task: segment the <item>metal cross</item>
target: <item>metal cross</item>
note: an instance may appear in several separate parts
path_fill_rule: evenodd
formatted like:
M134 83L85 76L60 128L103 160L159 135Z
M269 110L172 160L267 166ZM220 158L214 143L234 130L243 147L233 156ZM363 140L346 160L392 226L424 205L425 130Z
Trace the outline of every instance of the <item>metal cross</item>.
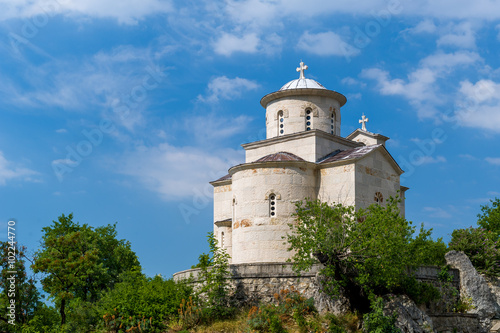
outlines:
M367 131L366 126L366 122L370 121L369 120L368 117L367 119L363 113L362 118L363 119L359 120L359 124L360 123L362 124L362 128L360 128L364 131Z
M300 79L304 79L305 78L304 74L304 70L307 70L308 68L307 64L306 66L301 60L300 65L301 66L296 69L297 72L300 72Z

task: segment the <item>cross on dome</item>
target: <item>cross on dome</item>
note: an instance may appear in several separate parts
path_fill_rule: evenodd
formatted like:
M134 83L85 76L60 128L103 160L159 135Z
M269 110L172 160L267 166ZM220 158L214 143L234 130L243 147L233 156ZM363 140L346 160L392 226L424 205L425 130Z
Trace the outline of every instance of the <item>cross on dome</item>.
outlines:
M363 119L359 120L359 124L360 123L362 124L362 128L360 128L364 131L367 131L366 126L366 122L370 121L369 120L368 117L367 119L363 113L362 118Z
M300 67L299 67L295 70L298 72L300 72L300 79L304 79L305 78L304 73L304 71L308 69L308 66L306 65L301 61L300 63Z

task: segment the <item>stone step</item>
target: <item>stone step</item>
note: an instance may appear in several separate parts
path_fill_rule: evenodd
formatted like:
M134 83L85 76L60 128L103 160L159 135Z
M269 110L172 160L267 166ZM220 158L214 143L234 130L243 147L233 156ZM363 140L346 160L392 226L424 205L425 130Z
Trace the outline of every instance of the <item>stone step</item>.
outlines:
M492 323L491 321L492 326L490 330L490 333L500 333L500 320L492 320Z

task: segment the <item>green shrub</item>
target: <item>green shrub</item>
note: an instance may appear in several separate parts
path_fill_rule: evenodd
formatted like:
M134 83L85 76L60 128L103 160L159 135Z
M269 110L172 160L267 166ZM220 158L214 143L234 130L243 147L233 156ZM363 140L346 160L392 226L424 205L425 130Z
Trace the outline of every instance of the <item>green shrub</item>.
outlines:
M287 332L283 326L282 320L279 315L277 307L270 304L268 304L263 306L259 307L254 306L249 312L248 317L248 326L251 331L264 332Z
M412 277L409 276L404 278L402 284L400 288L396 288L393 292L397 294L405 294L413 300L417 305L426 304L428 305L431 302L440 299L441 295L438 289L431 284L426 282L419 281Z
M480 228L473 228L472 227L465 229L457 229L452 232L452 238L449 244L449 250L463 251L469 258L476 269L481 273L491 276L500 276L500 253L497 247L498 245L496 240L497 236L496 233Z
M329 319L329 323L328 332L331 333L347 333L347 331L344 327L343 323L342 323L341 319L333 314L329 314L327 317L328 321Z
M401 330L396 327L395 324L397 320L397 314L395 313L391 316L385 316L383 313L384 302L382 298L378 296L372 303L372 310L369 314L365 315L363 322L363 332L370 333L401 333Z
M104 319L110 316L129 318L136 320L151 319L150 326L150 332L162 332L166 327L166 323L170 320L177 319L179 306L183 299L187 299L192 294L192 288L183 283L177 283L170 279L166 280L159 276L152 278L148 278L137 272L130 272L122 275L122 282L115 285L115 288L104 294L99 304L100 317ZM106 319L101 323L106 326Z

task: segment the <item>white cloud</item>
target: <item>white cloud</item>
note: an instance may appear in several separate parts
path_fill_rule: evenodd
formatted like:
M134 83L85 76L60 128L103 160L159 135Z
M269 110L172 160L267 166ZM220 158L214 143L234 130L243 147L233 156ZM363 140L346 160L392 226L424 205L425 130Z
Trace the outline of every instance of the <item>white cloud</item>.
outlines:
M421 60L418 68L409 73L405 79L397 78L391 78L389 72L378 68L371 68L363 70L360 75L362 78L375 80L378 83L376 87L382 95L394 95L401 96L409 100L410 103L417 111L419 118L438 118L438 112L436 108L446 102L441 95L437 95L439 88L438 80L445 79L449 73L458 67L462 68L480 61L481 57L476 53L467 51L460 51L453 53L446 53L438 52Z
M0 151L0 185L5 185L7 181L16 179L20 179L24 181L37 181L33 178L39 174L37 172L27 168L19 166L17 166L13 163L7 160L4 156L3 152Z
M411 33L415 34L428 33L432 33L436 32L437 28L432 19L425 19L417 24L415 27L408 30Z
M473 161L473 160L477 160L477 158L469 154L459 154L458 156L463 159Z
M345 85L355 86L366 87L366 83L362 82L361 81L351 77L347 77L343 79L342 78L341 83Z
M214 51L219 54L226 56L231 56L234 52L253 53L257 53L260 42L260 39L256 33L249 33L240 37L227 33L223 33L217 40L214 44Z
M158 0L144 0L140 1L130 0L125 0L118 2L111 0L88 0L84 1L74 0L55 1L47 0L0 0L0 21L16 18L44 17L48 20L55 15L60 14L70 16L81 16L95 18L112 18L123 24L135 24L146 16L154 14L171 12L173 8L170 1Z
M437 41L437 45L440 46L446 45L447 46L455 46L461 48L475 48L475 33L472 26L471 22L464 22L454 25L453 23L449 28L449 32L441 36Z
M193 133L199 142L206 144L208 142L213 143L217 141L245 131L248 124L252 119L250 117L242 115L235 118L227 117L222 118L214 114L211 114L198 117L191 117L185 120L185 124L186 130Z
M56 133L62 134L63 133L67 133L68 132L67 129L61 128L62 129L58 129L57 128Z
M423 210L428 213L429 216L435 218L451 218L452 216L452 214L446 210L442 208L438 207L424 207Z
M209 199L212 195L212 190L208 182L223 176L223 172L232 166L242 162L242 154L236 150L230 149L222 149L210 152L200 148L190 147L177 147L167 144L162 144L156 147L148 147L142 146L124 158L119 169L120 173L131 176L139 180L149 190L157 193L165 200L170 201L191 198L197 195L204 195Z
M144 123L143 114L148 105L148 94L157 87L161 85L166 76L165 69L156 67L153 60L150 56L152 52L150 48L137 48L129 46L121 46L106 52L100 52L92 56L75 61L63 60L52 60L37 66L27 62L26 76L19 78L24 87L19 84L0 83L4 87L8 88L9 93L4 100L17 106L23 105L35 108L49 107L66 111L81 112L86 112L90 109L98 110L105 117L130 130Z
M70 167L77 166L78 164L77 162L70 159L56 159L56 160L51 161L52 165L61 165L59 164L70 166Z
M423 156L416 160L414 164L418 166L428 164L440 163L444 163L447 161L445 157L443 156L439 156L435 157L431 156Z
M425 17L430 19L420 24L419 32L431 32L433 28L430 18L456 20L472 19L495 20L500 19L500 5L499 1L483 0L472 1L466 0L403 1L363 0L354 2L347 0L332 1L316 0L309 0L306 5L302 0L244 0L240 1L228 0L222 9L229 19L239 26L251 27L255 29L265 29L270 26L282 24L284 19L295 18L304 21L327 15L348 15L365 16L374 19L393 21L399 16L420 17Z
M250 90L254 90L259 88L259 84L254 81L242 78L236 77L233 79L228 78L225 76L214 77L209 83L207 88L208 94L206 97L198 96L198 99L205 102L216 102L220 100L231 100L239 98L243 93Z
M500 100L500 84L490 80L480 80L473 84L470 81L466 80L460 83L460 87L458 95L458 102L456 106L455 119L461 126L487 129L496 132L500 132Z
M321 33L313 34L306 31L300 38L297 45L298 49L317 55L324 56L340 56L349 57L354 56L360 53L360 50L350 45L343 40L340 35L330 31Z
M486 160L485 161L491 164L500 166L500 157L488 157L484 159Z

